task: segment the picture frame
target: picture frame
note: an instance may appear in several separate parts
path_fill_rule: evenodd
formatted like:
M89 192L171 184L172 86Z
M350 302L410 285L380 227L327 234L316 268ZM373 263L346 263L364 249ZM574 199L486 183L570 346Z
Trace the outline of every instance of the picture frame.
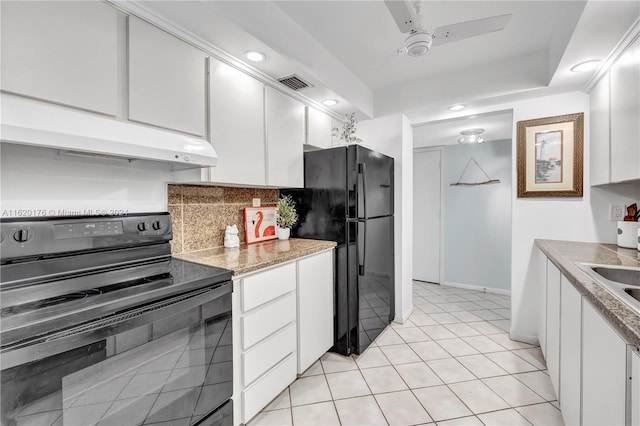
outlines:
M583 164L584 112L564 115L526 120L517 122L517 180L518 198L527 197L583 197Z
M277 238L276 231L276 219L277 211L276 207L244 207L244 217L246 237L246 243L249 244L264 241L272 240Z

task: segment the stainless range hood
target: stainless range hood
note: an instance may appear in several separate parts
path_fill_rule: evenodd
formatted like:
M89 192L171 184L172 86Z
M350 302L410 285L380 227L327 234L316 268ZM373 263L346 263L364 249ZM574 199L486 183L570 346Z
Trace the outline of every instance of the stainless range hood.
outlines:
M94 155L123 158L134 160L143 160L169 164L172 170L190 169L214 166L217 164L217 155L211 144L201 139L115 119L3 93L0 97L0 140L4 143L22 144L60 150L61 152L84 155Z

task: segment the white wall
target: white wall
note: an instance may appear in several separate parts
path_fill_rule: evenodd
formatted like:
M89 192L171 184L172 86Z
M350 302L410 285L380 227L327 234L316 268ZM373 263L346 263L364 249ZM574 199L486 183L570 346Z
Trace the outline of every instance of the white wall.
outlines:
M444 203L444 284L473 286L497 290L501 292L509 292L511 288L511 167L512 147L511 140L493 141L478 145L451 145L444 147L443 173ZM452 186L451 183L457 182L472 156L492 179L499 179L500 183L475 186ZM472 161L463 177L461 182L482 182L488 179Z
M535 239L550 239L592 242L615 242L615 223L608 220L608 204L613 203L628 204L632 199L640 197L640 183L617 189L591 188L589 184L590 177L589 168L590 162L589 96L581 91L545 97L519 102L508 106L499 106L495 109L513 108L514 114L513 149L516 153L517 128L516 123L523 120L574 113L584 112L584 197L575 199L543 198L517 198L517 185L513 185L512 194L513 203L512 218L512 271L511 275L512 295L512 317L511 334L512 338L531 342L537 342L536 326L538 307L533 301L537 301L539 289L543 278L537 274L532 255ZM517 176L516 155L511 164L513 176Z
M518 102L493 105L473 110L474 115L498 111L513 110L512 155L511 171L514 181L511 194L512 204L511 273L512 316L511 323L511 338L537 343L538 292L544 278L538 275L535 264L534 239L550 239L610 243L616 243L616 223L609 220L609 204L627 204L640 200L640 182L621 185L611 185L591 188L590 183L590 155L589 96L582 92L572 92L524 100ZM584 186L583 197L574 199L546 198L517 198L517 185L515 180L517 175L516 157L517 147L517 121L574 113L584 112Z
M360 122L357 126L357 136L363 139L362 144L394 158L394 211L395 237L394 241L395 293L395 302L396 322L402 322L407 319L412 310L412 224L413 152L413 138L411 126L407 118L402 115L391 115Z
M56 154L55 150L1 143L0 177L1 205L3 217L42 215L43 210L48 215L63 216L61 215L99 214L103 211L117 213L118 209L124 213L147 212L159 212L167 210L167 183L171 178L171 172L166 170L152 169L141 163L129 163L125 160L74 157ZM33 210L16 214L12 214L11 210Z

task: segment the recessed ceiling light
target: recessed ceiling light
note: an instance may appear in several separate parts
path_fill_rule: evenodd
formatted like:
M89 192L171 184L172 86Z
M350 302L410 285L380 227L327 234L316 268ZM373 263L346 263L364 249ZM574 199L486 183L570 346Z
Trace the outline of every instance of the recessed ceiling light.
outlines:
M573 72L588 72L593 70L599 65L601 61L599 60L589 60L576 65L571 68L572 73Z
M329 107L332 106L334 106L338 104L338 101L334 99L326 99L322 101L322 104Z
M466 106L465 104L456 104L448 107L449 110L454 111L458 111L463 109L467 107Z
M256 51L249 51L245 52L245 57L249 60L253 62L260 62L265 60L265 56L263 53Z

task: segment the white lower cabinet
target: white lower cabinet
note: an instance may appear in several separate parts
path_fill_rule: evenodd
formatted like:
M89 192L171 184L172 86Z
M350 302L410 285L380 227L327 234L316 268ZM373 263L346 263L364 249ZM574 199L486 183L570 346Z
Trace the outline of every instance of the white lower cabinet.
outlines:
M640 426L640 348L635 348L630 350L631 366L631 374L629 379L630 395L630 413L631 419L630 424L633 426Z
M547 268L547 283L546 288L547 300L546 319L547 317L546 332L546 362L552 385L556 395L560 395L560 379L559 375L560 369L560 300L561 274L558 268L550 261L548 261Z
M564 275L561 275L560 332L561 339L559 383L560 387L559 401L562 411L562 415L566 425L579 425L581 416L581 338L582 298L580 294Z
M334 339L334 323L333 319L334 295L333 277L334 279L333 252L326 252L319 255L300 260L298 264L299 270L297 294L298 302L298 374L302 373L309 367L333 345Z
M546 351L543 351L552 385L556 393L565 425L597 425L601 426L620 425L640 426L640 355L637 348L629 344L591 303L574 286L548 258L546 282L541 284L546 294L546 306L537 311L544 315L545 326L539 328L539 339L546 340Z
M582 383L583 410L582 419L584 425L625 425L626 413L626 368L627 344L589 303L585 300L583 304L583 314L582 359L583 364Z
M279 265L268 269L239 276L234 278L233 308L234 392L234 424L247 423L272 400L296 379L300 364L299 353L304 354L304 363L312 364L333 344L333 249Z

